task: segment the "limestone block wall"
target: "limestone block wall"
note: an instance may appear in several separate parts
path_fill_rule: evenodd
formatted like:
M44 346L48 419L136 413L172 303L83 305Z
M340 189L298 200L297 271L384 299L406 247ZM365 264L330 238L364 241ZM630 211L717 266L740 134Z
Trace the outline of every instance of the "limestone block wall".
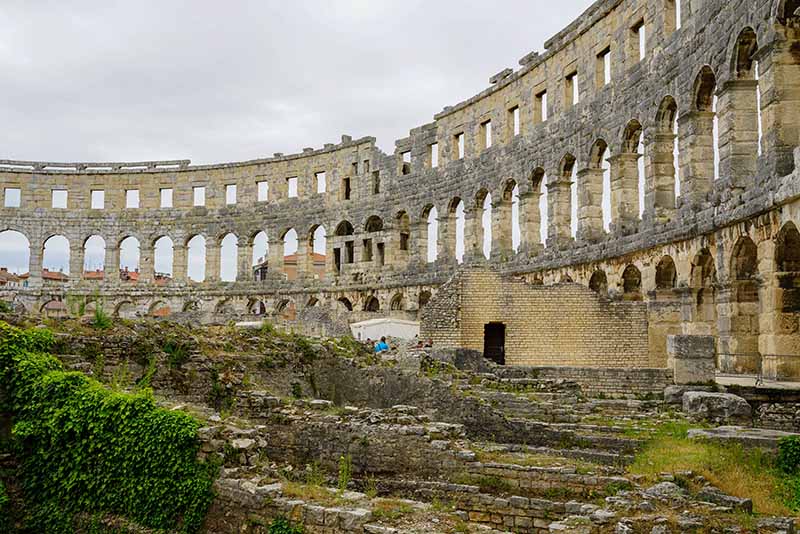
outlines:
M643 302L612 302L601 298L586 287L570 283L547 286L536 286L489 271L473 269L457 275L457 306L452 307L453 297L446 296L443 303L436 302L442 294L436 296L430 310L423 313L423 338L431 337L435 345L459 347L482 351L484 347L484 328L487 323L497 322L505 324L505 362L514 365L580 365L592 367L649 367L647 307Z

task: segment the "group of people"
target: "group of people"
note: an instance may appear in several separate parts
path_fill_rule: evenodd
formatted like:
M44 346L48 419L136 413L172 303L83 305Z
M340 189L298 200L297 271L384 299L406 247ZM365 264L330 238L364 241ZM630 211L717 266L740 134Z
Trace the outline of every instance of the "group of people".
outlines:
M386 336L382 336L379 341L373 343L373 341L369 338L367 338L366 343L368 346L373 344L373 349L376 354L379 354L390 351L391 349L386 340Z

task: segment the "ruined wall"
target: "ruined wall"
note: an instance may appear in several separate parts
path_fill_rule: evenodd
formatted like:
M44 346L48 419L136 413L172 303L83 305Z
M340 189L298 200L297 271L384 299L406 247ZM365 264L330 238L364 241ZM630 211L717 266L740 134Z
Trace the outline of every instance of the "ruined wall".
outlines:
M347 317L354 312L380 315L417 311L456 270L456 214L460 201L464 206L464 259L549 285L567 278L585 286L601 270L603 293L647 302L651 313L650 351L663 359L665 335L676 332L714 334L727 366L741 370L763 355L790 357L800 354L800 315L794 302L799 284L793 257L800 214L800 152L800 60L796 54L800 33L795 1L786 0L681 1L681 21L676 21L673 1L597 0L578 19L547 42L545 50L524 55L517 70L501 70L484 91L435 115L433 122L412 129L389 156L376 148L373 138L342 137L341 143L297 154L215 165L193 166L188 162L76 163L0 161L0 191L21 190L20 206L0 206L0 229L21 231L31 244L30 275L22 287L0 286L0 296L37 313L80 313L76 301L100 299L120 317L192 311L204 320L263 314L289 318L305 307L325 306ZM70 240L69 273L63 281L43 277L44 242L56 234ZM140 271L136 282L117 277L120 242L130 235L140 241ZM92 234L104 237L106 249L104 277L97 279L83 274L84 243ZM187 243L196 234L206 238L205 281L195 283L187 278ZM156 284L153 245L165 235L174 245L173 276ZM220 246L228 233L238 238L236 281L220 281ZM252 271L253 238L263 230L269 238L268 273L257 281ZM321 224L327 235L325 277L320 277L311 254L313 233ZM284 236L293 228L299 235L294 280L284 272ZM483 201L490 197L492 243L488 260L483 254ZM437 209L436 261L428 261L428 218ZM515 250L511 231L515 197L520 210L520 246ZM603 174L609 182L610 225L603 225ZM52 190L68 190L66 209L52 207ZM103 209L90 209L91 190L105 191ZM126 191L139 191L139 208L126 208ZM206 187L204 206L194 206L193 187ZM161 189L172 189L172 207L160 207ZM605 80L600 61L608 54L611 80ZM327 191L317 194L316 180L324 171ZM236 185L236 203L226 202L226 187ZM646 40L640 57L638 28L643 25ZM716 118L719 141L715 151L711 133ZM289 199L289 187L296 177L297 196ZM258 183L267 183L268 194L260 196ZM739 259L754 259L755 271ZM677 138L677 162L672 156Z
M436 346L469 349L484 351L484 328L487 323L495 322L505 324L505 362L512 365L570 365L596 367L665 367L666 361L651 362L648 350L647 306L642 302L610 302L585 287L571 283L548 286L536 286L489 271L473 269L459 274L451 287L457 288L457 305L445 310L452 302L453 298L445 298L446 305L439 306L440 293L435 299L430 311L424 311L422 338L432 338Z

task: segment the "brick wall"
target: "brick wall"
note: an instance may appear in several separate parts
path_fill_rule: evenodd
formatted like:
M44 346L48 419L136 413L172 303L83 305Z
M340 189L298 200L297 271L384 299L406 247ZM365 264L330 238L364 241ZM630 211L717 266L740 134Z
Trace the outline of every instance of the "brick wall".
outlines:
M648 344L648 322L646 304L639 302L611 302L600 298L586 287L576 284L558 284L550 286L536 286L484 269L468 269L457 274L441 290L422 312L422 336L431 338L437 347L456 347L483 351L484 325L490 322L503 322L506 327L505 356L508 365L557 365L603 367L650 367Z

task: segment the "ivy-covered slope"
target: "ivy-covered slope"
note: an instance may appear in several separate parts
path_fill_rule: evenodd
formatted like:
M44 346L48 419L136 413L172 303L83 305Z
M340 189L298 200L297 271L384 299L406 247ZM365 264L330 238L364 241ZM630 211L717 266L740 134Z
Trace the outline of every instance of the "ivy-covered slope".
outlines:
M25 498L25 532L72 533L77 514L111 514L123 516L145 527L191 533L198 531L213 497L211 487L216 471L215 466L198 461L198 422L187 414L165 410L156 406L149 391L133 394L113 391L81 373L64 371L60 362L48 352L53 342L52 334L46 329L19 329L0 321L0 380L5 392L3 410L13 415L13 447L20 466L19 475Z

